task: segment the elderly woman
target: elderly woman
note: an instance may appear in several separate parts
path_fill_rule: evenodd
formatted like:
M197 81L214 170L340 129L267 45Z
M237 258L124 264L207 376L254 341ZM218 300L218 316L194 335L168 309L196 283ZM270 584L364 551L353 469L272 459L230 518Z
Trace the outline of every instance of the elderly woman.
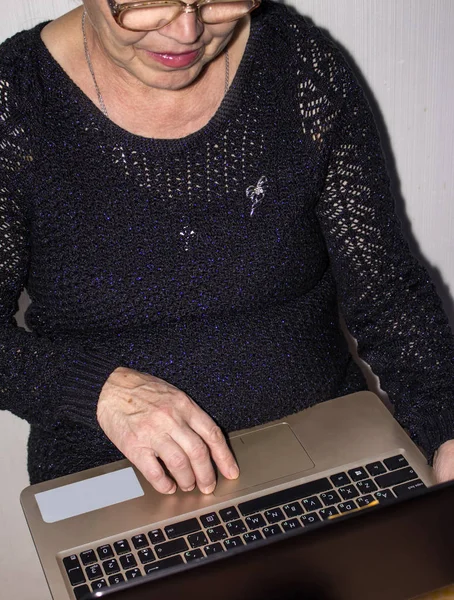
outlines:
M85 0L83 5L53 22L19 34L2 45L0 63L0 249L1 279L0 406L30 421L29 470L32 483L127 456L161 493L198 488L208 494L216 484L211 458L226 477L236 478L239 470L222 433L275 419L328 399L367 387L350 355L339 322L339 310L395 406L395 416L432 459L440 481L454 476L454 341L428 276L409 253L395 216L379 142L367 103L341 55L317 30L281 5L257 0L145 1ZM13 319L19 294L26 286L32 302L25 319L32 333L17 329Z

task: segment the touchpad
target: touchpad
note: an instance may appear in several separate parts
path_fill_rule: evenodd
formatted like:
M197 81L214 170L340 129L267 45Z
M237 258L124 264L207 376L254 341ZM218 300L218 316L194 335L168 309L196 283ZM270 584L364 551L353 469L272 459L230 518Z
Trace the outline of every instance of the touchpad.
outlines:
M288 424L280 423L260 430L230 438L231 447L240 467L240 477L236 480L227 480L220 473L214 496L221 496L229 494L313 468L314 464Z

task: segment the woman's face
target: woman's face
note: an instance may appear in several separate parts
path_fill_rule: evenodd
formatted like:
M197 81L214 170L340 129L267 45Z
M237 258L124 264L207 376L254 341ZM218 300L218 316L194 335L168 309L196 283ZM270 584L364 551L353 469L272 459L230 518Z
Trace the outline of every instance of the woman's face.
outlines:
M213 25L202 24L197 18L195 13L183 13L171 23L158 30L146 32L131 32L120 27L115 21L106 0L83 0L91 24L96 31L99 43L110 60L140 82L151 87L171 90L182 89L194 81L204 67L220 53L230 40L238 22Z

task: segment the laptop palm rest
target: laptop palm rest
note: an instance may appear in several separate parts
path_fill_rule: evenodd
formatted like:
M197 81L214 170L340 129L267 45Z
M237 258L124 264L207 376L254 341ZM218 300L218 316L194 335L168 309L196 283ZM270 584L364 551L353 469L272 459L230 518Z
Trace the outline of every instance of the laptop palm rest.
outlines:
M234 481L230 481L220 475L214 494L217 498L242 490L314 468L313 462L288 424L281 423L230 438L231 447L240 467L240 477Z

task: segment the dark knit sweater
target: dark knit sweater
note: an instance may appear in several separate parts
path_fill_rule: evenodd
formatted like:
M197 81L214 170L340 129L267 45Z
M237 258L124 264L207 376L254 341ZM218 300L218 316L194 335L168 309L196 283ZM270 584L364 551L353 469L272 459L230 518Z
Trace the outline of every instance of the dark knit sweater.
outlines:
M1 275L0 406L30 421L29 470L33 482L120 458L120 454L104 436L95 419L98 394L108 375L119 365L149 372L183 389L227 431L271 420L366 385L350 356L339 323L339 308L358 344L361 356L370 363L396 407L396 417L430 456L441 442L454 437L454 343L439 301L426 274L409 253L394 213L379 141L367 103L338 50L313 28L281 6L268 3L253 17L250 38L239 70L217 113L203 129L180 140L153 140L132 135L109 121L73 83L49 54L40 38L41 27L17 35L0 46L0 254ZM19 293L26 286L32 302L25 318L32 334L17 328L13 319Z

